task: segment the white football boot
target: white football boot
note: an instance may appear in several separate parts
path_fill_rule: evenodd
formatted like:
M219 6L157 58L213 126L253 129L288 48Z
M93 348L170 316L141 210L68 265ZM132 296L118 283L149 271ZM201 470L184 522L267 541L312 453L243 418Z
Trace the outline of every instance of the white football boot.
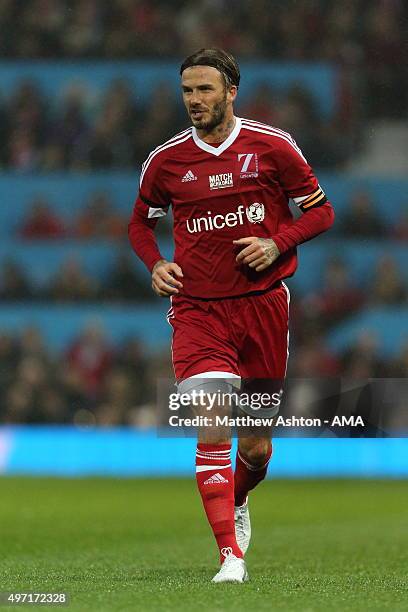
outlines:
M238 558L230 552L226 557L218 573L213 577L212 582L217 583L231 582L234 583L241 583L246 582L249 578L244 559Z
M235 531L237 543L243 554L245 555L249 545L251 537L251 525L248 506L248 496L245 502L242 506L235 506L234 510L235 520Z

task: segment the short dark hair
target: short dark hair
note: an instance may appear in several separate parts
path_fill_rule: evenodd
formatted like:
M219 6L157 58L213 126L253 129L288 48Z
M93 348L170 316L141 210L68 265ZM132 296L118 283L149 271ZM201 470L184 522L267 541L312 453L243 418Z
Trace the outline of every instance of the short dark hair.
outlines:
M203 48L186 58L180 68L180 76L185 69L194 66L209 66L214 67L223 75L226 87L233 85L238 87L240 82L240 72L238 64L234 57L232 55L221 49L215 48Z

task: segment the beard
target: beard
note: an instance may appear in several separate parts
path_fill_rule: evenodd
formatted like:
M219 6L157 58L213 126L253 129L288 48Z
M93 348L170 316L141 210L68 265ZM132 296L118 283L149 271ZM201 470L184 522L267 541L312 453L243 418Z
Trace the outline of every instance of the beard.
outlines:
M210 117L206 120L204 119L196 120L190 117L195 128L206 131L206 132L210 132L222 123L225 117L227 105L227 98L225 93L224 98L213 106L212 110L209 111Z

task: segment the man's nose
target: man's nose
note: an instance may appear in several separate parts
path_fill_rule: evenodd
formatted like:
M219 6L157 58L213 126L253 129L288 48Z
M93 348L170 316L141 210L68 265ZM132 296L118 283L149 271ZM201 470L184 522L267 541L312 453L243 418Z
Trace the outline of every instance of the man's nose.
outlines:
M192 105L196 105L201 103L201 101L200 96L198 91L195 91L193 90L190 100L190 104Z

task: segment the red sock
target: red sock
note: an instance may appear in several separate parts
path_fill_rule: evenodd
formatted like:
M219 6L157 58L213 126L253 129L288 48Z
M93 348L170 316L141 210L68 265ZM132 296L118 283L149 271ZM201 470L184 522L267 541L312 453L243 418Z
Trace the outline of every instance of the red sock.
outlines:
M230 444L219 445L198 443L197 447L196 460L196 479L208 521L212 529L220 551L220 562L222 563L226 556L232 552L236 557L243 558L242 553L236 541L234 519L234 477L231 465L230 452L231 448Z
M265 478L267 472L268 464L272 454L272 447L271 445L266 461L262 467L252 466L237 450L236 461L236 467L234 476L235 494L235 506L240 506L244 504L249 491L255 488L257 484Z

